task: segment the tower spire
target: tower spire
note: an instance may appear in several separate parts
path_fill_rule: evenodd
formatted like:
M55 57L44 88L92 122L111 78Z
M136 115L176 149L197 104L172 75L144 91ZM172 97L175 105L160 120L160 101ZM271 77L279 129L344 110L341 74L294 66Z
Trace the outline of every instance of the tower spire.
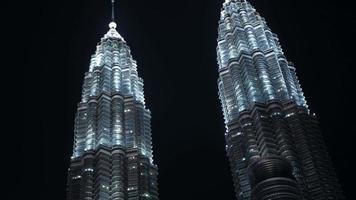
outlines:
M112 4L112 13L111 17L112 19L111 18L112 22L115 22L115 0L111 0Z
M116 29L117 25L115 21L115 0L111 0L112 6L111 21L109 24L110 29Z

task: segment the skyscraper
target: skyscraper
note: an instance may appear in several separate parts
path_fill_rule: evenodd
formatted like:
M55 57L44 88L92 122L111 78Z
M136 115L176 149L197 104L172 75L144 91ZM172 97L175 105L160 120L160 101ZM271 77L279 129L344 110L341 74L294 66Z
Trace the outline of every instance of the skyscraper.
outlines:
M288 62L278 41L277 35L271 32L265 21L256 11L250 3L245 0L226 0L222 8L218 31L219 32L217 50L219 73L218 87L223 110L226 127L226 149L232 172L237 200L282 199L303 199L310 200L343 199L343 195L320 131L317 118L309 110L296 74L296 69L292 63Z
M136 62L132 57L128 46L123 38L116 30L117 25L114 21L114 13L113 11L112 21L109 25L109 30L101 40L97 47L96 52L91 58L89 70L85 75L81 100L78 106L75 122L74 137L74 148L68 175L67 200L141 200L148 199L158 200L157 175L157 166L153 163L150 119L152 114L145 106L145 102L143 90L143 81L138 75ZM114 0L112 1L114 10Z

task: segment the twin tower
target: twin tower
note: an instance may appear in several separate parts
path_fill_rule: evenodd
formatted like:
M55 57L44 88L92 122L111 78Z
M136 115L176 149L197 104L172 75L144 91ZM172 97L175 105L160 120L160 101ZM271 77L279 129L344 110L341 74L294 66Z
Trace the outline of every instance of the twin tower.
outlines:
M265 21L248 2L241 0L226 0L222 8L218 31L217 56L219 74L218 85L226 127L226 150L230 163L237 200L333 200L344 199L319 129L316 117L310 113L300 85L297 78L294 65L287 61L279 44L277 35L271 32ZM74 148L68 175L67 200L158 200L157 167L154 163L153 158L150 121L151 112L146 108L143 89L143 81L138 75L136 62L132 57L128 46L123 38L117 31L116 22L111 22L108 31L101 40L91 60L89 70L85 75L81 100L78 105L75 123Z

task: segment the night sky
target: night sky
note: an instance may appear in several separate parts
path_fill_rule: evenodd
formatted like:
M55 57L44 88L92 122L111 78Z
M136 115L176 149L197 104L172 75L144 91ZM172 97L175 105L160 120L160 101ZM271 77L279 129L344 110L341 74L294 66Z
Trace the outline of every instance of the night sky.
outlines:
M155 161L159 168L159 192L161 200L234 200L233 184L225 151L223 118L217 88L218 69L216 59L216 42L219 15L223 0L185 0L175 1L151 0L118 0L117 7L118 30L130 46L132 55L138 63L138 70L145 83L146 106L152 111L152 131ZM16 187L15 199L64 200L66 189L66 175L72 150L74 119L77 104L80 100L84 73L88 70L90 57L95 51L96 45L107 31L110 18L110 0L61 0L57 1L33 2L25 8L32 16L23 17L23 27L30 36L25 38L29 43L26 47L26 69L32 75L26 75L31 81L31 87L25 86L26 108L25 117L25 127L34 127L33 131L25 130L22 139L20 165L14 166L20 173L10 183ZM324 136L342 186L349 199L356 199L351 181L356 179L352 162L356 158L353 147L355 131L353 94L355 90L355 68L354 53L356 30L356 19L350 1L310 0L249 0L267 21L273 32L277 33L288 60L294 62L311 111L316 113L319 118Z

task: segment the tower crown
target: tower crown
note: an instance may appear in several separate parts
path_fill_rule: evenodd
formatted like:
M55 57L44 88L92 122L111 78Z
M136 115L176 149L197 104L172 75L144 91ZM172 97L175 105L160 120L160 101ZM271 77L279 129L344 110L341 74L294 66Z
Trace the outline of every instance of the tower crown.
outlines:
M117 27L117 23L115 21L115 0L111 0L112 4L112 7L111 22L109 23L109 27L110 29L104 37L105 39L108 38L116 38L120 40L125 42L125 41L122 36L118 33L116 29Z
M115 38L120 40L124 42L125 42L124 38L120 35L116 29L117 28L117 24L114 22L110 22L109 24L109 28L110 28L108 32L105 34L104 39L111 38Z

